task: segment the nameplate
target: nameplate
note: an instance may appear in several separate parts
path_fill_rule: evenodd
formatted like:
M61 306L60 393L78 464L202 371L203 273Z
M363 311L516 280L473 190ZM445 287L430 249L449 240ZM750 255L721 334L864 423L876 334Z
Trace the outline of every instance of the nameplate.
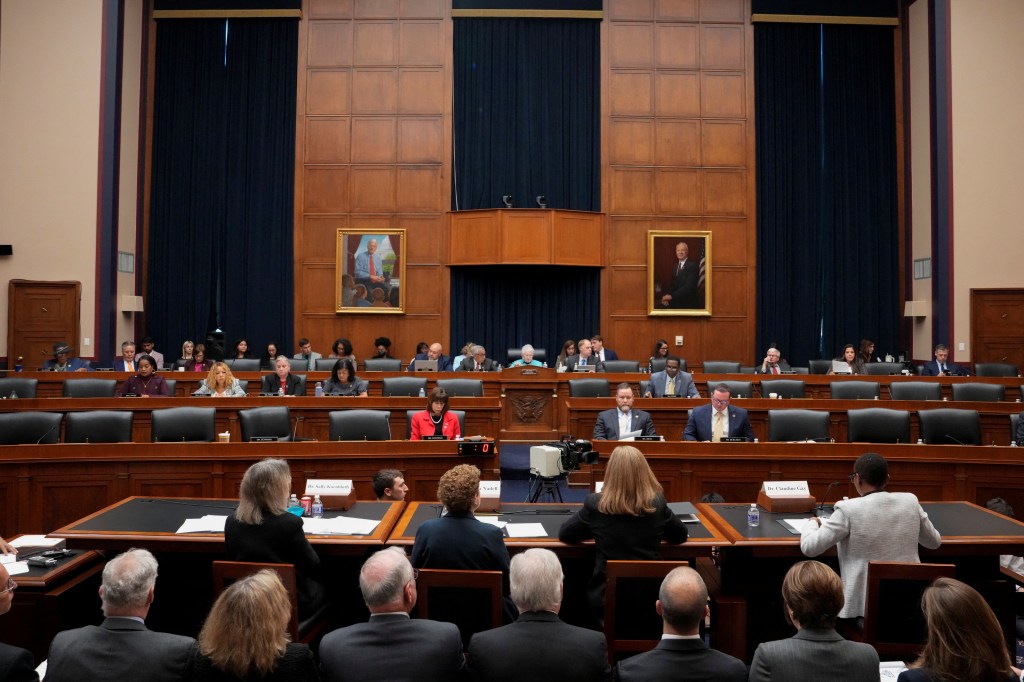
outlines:
M351 494L353 486L352 480L348 479L309 479L306 483L305 495L314 495L345 496Z
M481 481L479 489L482 498L500 498L501 481L496 481L488 480L486 481Z
M767 496L771 498L801 497L806 497L810 495L809 487L807 481L763 481L762 489Z
M721 437L719 442L730 443L735 443L746 442L746 438L739 436L730 436L726 437Z
M120 395L120 397L127 398L133 398L140 397L140 394L136 393L125 393Z
M253 436L249 438L249 442L277 442L279 438L271 436Z
M443 435L428 435L422 437L422 440L428 441L447 440L447 437Z
M660 436L655 435L653 436L639 436L635 437L634 441L660 441L664 439Z

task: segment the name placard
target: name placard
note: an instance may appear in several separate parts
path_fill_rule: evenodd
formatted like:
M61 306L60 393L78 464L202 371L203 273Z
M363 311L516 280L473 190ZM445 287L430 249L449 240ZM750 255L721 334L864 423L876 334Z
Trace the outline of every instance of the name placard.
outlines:
M352 493L353 484L352 480L334 479L308 479L306 487L305 494L310 495L333 496L346 496Z
M809 487L807 481L763 481L762 491L770 498L782 498L797 497L801 498L810 496Z
M480 494L482 498L500 498L501 481L480 481Z

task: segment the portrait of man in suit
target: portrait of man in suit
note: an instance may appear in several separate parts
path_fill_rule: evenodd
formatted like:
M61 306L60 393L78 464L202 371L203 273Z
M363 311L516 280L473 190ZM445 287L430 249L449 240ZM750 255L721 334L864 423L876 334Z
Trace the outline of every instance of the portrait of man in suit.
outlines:
M710 232L685 232L651 231L649 235L648 269L649 275L649 314L678 315L710 315L711 287Z

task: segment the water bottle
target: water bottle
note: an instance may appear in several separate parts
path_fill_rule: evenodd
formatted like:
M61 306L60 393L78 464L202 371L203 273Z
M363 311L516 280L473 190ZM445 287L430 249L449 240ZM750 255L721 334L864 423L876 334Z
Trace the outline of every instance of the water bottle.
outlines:
M312 518L323 518L324 509L322 501L320 495L315 495L314 500L312 504Z
M923 443L923 439L918 437L917 442L918 445L922 445Z
M322 382L317 381L315 387L315 397L323 397L324 393L323 386Z
M300 506L300 503L297 494L292 493L289 499L288 507L292 508Z
M283 387L279 387L278 391L278 395L279 397L283 397L285 396L285 392Z
M747 522L749 527L758 527L760 522L760 513L756 503L752 503L747 513Z
M421 387L419 390L419 394L418 392L419 397L424 398L426 397L425 389Z
M15 372L23 372L23 357L18 355L14 369Z

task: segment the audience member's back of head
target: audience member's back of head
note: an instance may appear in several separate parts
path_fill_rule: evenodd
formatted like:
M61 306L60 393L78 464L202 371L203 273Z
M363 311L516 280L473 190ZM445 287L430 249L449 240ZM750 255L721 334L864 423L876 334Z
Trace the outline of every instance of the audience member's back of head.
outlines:
M359 580L360 590L366 606L372 610L402 603L405 586L413 580L414 572L411 563L402 548L392 546L375 553L365 561L360 571Z
M837 616L844 604L843 584L839 575L830 567L820 562L808 560L799 562L789 569L782 583L782 595L788 610L786 614L788 621L791 611L793 620L799 623L799 628L822 629L830 629L834 627Z
M108 562L103 570L101 599L105 616L132 615L148 606L150 591L154 588L158 570L157 559L146 549L129 549Z
M662 618L666 624L677 634L687 634L696 633L705 616L708 595L706 586L698 573L690 567L677 567L668 573L661 585L659 592L659 600Z
M465 513L473 510L474 497L479 493L480 479L480 471L475 465L463 464L454 467L443 474L439 481L438 490L438 499L450 512L459 513Z
M512 557L510 571L511 595L512 601L520 612L550 611L558 614L561 605L562 593L563 571L558 557L548 549L532 548Z

